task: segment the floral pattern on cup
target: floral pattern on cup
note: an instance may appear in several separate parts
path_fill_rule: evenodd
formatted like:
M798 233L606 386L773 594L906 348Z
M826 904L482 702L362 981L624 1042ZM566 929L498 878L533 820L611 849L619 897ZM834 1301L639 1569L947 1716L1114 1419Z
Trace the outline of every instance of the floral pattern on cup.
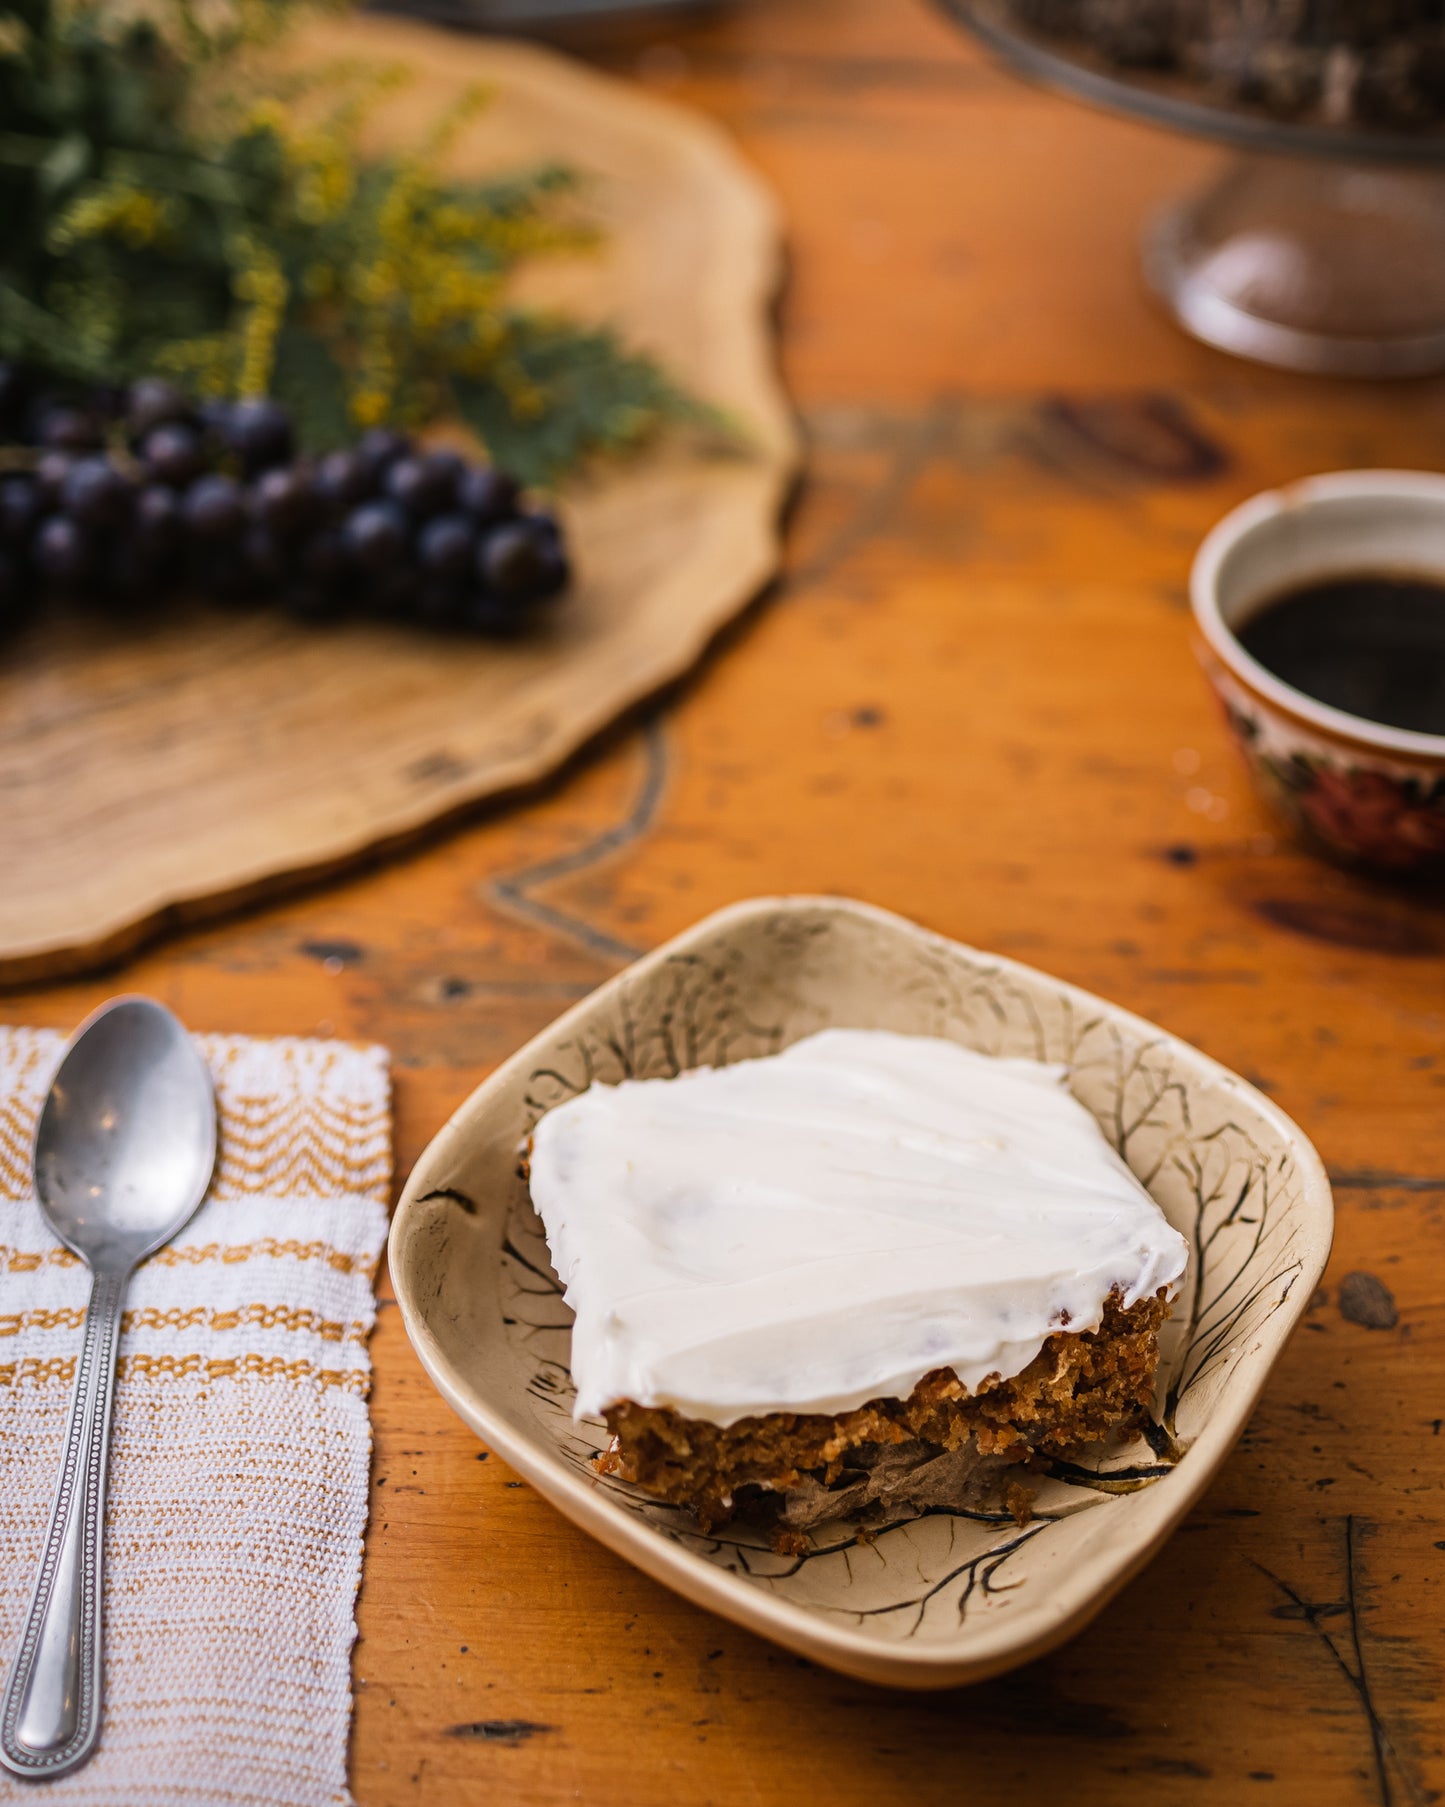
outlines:
M1266 736L1260 719L1234 699L1224 698L1225 714L1262 787L1311 841L1337 859L1399 873L1415 873L1445 865L1445 773L1433 778L1419 772L1392 770L1353 759L1344 747L1337 753L1316 744L1282 748L1276 736Z

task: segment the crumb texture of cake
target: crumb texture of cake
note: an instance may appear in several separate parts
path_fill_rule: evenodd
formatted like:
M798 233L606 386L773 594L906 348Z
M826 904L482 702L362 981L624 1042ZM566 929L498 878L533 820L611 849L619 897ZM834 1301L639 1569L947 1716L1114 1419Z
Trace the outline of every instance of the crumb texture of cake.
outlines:
M1111 1297L1123 1313L1172 1295L1185 1271L1188 1247L1067 1087L1062 1067L980 1054L947 1040L874 1030L827 1029L778 1054L662 1079L594 1086L543 1115L533 1134L529 1184L573 1313L571 1366L579 1418L627 1406L701 1420L718 1429L777 1413L832 1419L884 1400L910 1402L921 1382L945 1372L961 1395L978 1395L1025 1372L1059 1331L1078 1339L1100 1329Z
M950 1369L925 1376L906 1399L881 1399L840 1415L776 1413L721 1427L671 1411L622 1402L605 1413L613 1438L602 1467L659 1498L692 1509L705 1530L741 1513L768 1518L784 1532L803 1533L844 1514L860 1525L882 1524L911 1513L1005 1505L1023 1520L1031 1494L1018 1478L1027 1466L1076 1455L1137 1422L1150 1406L1158 1357L1158 1330L1169 1308L1164 1292L1125 1309L1113 1292L1097 1332L1053 1334L1022 1373L968 1394Z

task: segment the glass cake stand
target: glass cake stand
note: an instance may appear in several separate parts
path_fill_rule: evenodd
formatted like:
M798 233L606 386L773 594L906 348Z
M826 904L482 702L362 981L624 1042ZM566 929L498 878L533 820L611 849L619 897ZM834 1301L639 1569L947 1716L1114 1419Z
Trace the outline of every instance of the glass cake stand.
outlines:
M1445 369L1445 132L1412 134L1276 120L1260 112L1211 104L1181 79L1124 74L1020 27L1005 0L940 0L942 8L1021 74L1090 103L1229 144L1236 153L1223 173L1201 191L1171 203L1144 228L1142 258L1145 281L1187 331L1208 343L1245 358L1292 370L1360 376L1414 376Z

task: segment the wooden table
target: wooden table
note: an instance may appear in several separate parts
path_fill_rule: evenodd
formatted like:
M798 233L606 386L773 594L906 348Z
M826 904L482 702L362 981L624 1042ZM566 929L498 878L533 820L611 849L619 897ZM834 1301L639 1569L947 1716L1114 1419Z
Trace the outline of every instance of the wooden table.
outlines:
M353 1782L360 1803L931 1803L1425 1803L1444 1785L1441 1622L1445 1615L1445 920L1438 907L1317 866L1277 837L1226 744L1186 646L1185 579L1192 546L1226 507L1278 479L1360 462L1437 467L1445 450L1445 386L1348 387L1252 370L1196 347L1149 309L1134 272L1140 214L1209 168L1215 153L1030 92L990 67L916 0L757 0L686 24L654 22L583 46L615 70L702 106L727 123L778 188L793 224L794 273L783 311L783 359L811 444L786 578L688 685L530 804L449 834L401 863L158 947L116 975L9 997L10 1019L66 1026L122 984L160 995L198 1029L329 1033L385 1041L395 1053L399 1171L496 1061L631 956L724 902L767 890L850 892L1104 992L1195 1042L1263 1087L1316 1138L1338 1187L1339 1231L1332 1269L1239 1450L1182 1532L1086 1633L1050 1659L969 1692L924 1698L881 1693L812 1668L681 1602L597 1547L479 1449L421 1376L386 1290L374 1345L376 1460L358 1653Z

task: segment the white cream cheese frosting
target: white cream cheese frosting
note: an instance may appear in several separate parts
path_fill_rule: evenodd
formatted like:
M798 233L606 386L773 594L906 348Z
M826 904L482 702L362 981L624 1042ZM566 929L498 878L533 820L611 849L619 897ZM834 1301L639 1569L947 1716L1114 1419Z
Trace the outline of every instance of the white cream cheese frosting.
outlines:
M1007 1379L1026 1367L1052 1332L1094 1330L1115 1286L1127 1306L1181 1282L1189 1248L1066 1087L1063 1067L978 1054L946 1040L841 1028L818 1033L775 1055L664 1079L595 1086L548 1112L534 1130L529 1183L574 1320L571 1357L578 1416L593 1415L624 1399L724 1424L779 1410L837 1414L878 1397L905 1397L928 1372L949 1366L972 1391L989 1375Z

